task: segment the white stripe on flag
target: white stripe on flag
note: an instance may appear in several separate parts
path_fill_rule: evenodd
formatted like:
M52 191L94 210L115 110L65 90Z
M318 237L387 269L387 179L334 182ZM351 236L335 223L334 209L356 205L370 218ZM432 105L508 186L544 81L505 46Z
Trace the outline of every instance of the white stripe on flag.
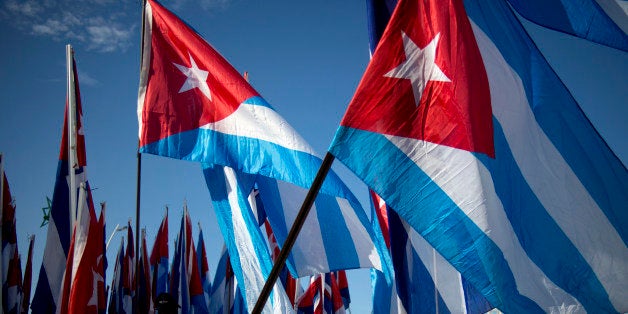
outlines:
M488 171L470 152L440 145L406 138L389 137L389 140L412 159L493 242L499 247L512 271L519 292L531 299L546 310L556 304L556 300L562 300L558 303L577 304L576 300L553 283L530 259L520 244L494 188L492 180ZM414 149L420 146L424 149ZM546 292L551 290L553 295Z
M355 213L355 210L345 198L336 197L336 201L337 201L345 219L345 223L350 233L357 252L361 267L367 268L372 266L378 269L382 269L382 263L378 252L372 242L361 241L361 239L370 239L368 232Z
M237 110L222 120L204 125L199 128L204 129L208 129L227 134L237 136L257 139L273 143L286 148L307 153L316 156L313 150L301 136L275 111L271 108L265 106L242 103ZM264 129L264 133L259 131Z
M296 270L299 275L304 274L324 273L329 271L329 266L327 262L327 253L325 249L323 239L318 218L316 205L314 203L291 252L294 259ZM302 197L283 197L287 195L305 195L306 190L298 186L277 180L278 189L281 196L281 202L284 210L286 229L289 231L298 213L296 209L300 208Z
M48 281L49 287L54 302L56 305L58 301L57 299L60 293L61 285L62 279L63 281L64 272L59 270L65 268L66 262L66 257L62 246L61 245L59 236L54 219L50 219L48 224L47 241L44 249L43 266L45 270Z
M628 261L628 249L618 233L559 152L538 124L530 107L520 78L503 58L499 51L478 26L472 23L474 32L486 67L491 88L491 98L493 113L501 125L516 162L529 186L550 215L588 263L607 292L610 300L616 309L628 307L628 301L625 297L625 293L628 289L628 262L614 263L612 261Z

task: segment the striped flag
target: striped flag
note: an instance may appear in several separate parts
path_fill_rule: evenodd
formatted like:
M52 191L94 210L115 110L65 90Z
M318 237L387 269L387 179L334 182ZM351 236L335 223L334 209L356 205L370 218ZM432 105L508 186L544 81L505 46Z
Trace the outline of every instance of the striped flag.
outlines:
M76 108L69 108L67 101L65 111L59 158L46 239L46 243L31 308L34 314L55 312L57 307L69 249L71 240L72 230L70 213L72 204L76 205L78 197L80 183L86 183L86 162L85 141L82 123L82 109L76 63L73 57L71 58L72 70L71 74ZM68 128L69 123L74 125L73 138L75 138L75 149L70 150ZM76 182L76 191L70 192L70 182ZM71 112L76 113L71 122L68 118ZM70 160L74 160L75 164L70 165Z
M150 264L152 275L152 296L155 298L162 293L168 292L168 262L169 258L168 243L168 207L166 211L159 228L153 245L150 257Z
M378 195L371 191L372 204L382 230L390 240L390 248L395 274L394 281L390 285L381 274L375 274L373 286L373 304L374 312L383 313L485 313L493 308L480 293L476 290L439 254L417 233L393 211L388 209L385 203Z
M628 171L603 141L538 50L506 2L495 0L436 1L401 0L397 6L339 128L330 151L362 179L494 306L505 312L550 312L555 311L628 312L628 250L626 244L628 225Z
M210 313L222 313L226 314L237 313L248 313L246 310L246 305L241 293L239 293L236 279L233 275L228 252L225 245L223 247L221 256L215 273L210 300Z
M209 268L203 235L201 227L199 222L199 231L197 247L196 252L198 262L197 262L201 280L201 284L203 291L204 298L204 302L209 310L209 302L211 291L211 276L209 272Z

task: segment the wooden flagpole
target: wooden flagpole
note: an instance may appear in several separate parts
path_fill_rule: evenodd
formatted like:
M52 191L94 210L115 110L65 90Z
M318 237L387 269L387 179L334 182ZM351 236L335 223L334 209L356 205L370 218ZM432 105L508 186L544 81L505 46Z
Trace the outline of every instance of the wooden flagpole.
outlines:
M295 242L297 237L300 232L319 191L328 173L335 158L331 153L327 152L312 184L295 219L281 250L277 260L274 265L253 309L252 313L257 314L261 313L276 281Z

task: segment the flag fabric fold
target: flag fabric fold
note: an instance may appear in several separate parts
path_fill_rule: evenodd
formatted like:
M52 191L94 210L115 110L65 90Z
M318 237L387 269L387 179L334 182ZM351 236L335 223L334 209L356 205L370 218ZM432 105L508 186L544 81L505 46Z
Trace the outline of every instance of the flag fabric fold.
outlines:
M393 262L395 274L392 284L387 282L381 274L372 274L373 281L373 305L374 313L479 313L486 313L493 308L480 293L471 286L467 282L458 272L417 233L393 211L388 209L384 201L371 190L371 198L374 211L372 215L378 218L377 220L383 231L388 233L391 255Z
M252 310L267 278L273 266L270 254L266 243L261 232L257 218L253 213L258 211L252 209L257 207L253 190L256 176L236 171L232 168L215 165L206 165L204 169L205 178L212 197L212 203L230 256L231 266L247 309ZM286 311L293 308L281 284L276 282L270 297L270 301L265 304L264 312L271 312Z
M548 1L534 0L529 1L513 0L507 0L515 11L525 18L542 26L578 37L600 44L628 52L628 18L625 11L614 1L583 0L576 3L564 0L552 0Z
M182 21L155 1L149 0L146 6L146 27L138 103L140 152L202 162L204 167L219 165L229 167L238 172L259 176L258 181L267 181L259 190L275 204L293 201L300 195L305 195L322 161L301 137L246 81L222 56ZM296 277L342 269L374 267L380 269L387 267L389 260L384 247L374 235L366 214L355 197L333 171L324 183L311 215L321 217L308 220L300 241L316 243L325 254L315 253L298 243L287 265ZM298 209L285 203L267 212L278 242L283 243ZM291 201L281 190L285 184L290 192L298 192ZM231 258L235 258L232 245L228 245ZM341 256L331 253L341 250L348 253ZM205 168L206 177L213 170ZM225 241L231 241L224 232ZM333 218L333 223L326 223Z
M331 145L330 152L352 170L452 265L494 306L505 312L550 312L559 310L597 312L624 312L628 310L628 249L626 245L628 172L599 135L533 43L508 5L502 1L402 1L397 6Z

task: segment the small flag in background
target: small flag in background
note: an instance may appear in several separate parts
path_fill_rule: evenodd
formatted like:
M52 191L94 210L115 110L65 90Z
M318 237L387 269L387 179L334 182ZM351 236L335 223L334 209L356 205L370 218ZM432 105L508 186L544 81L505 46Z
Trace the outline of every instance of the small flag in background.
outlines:
M230 263L229 255L225 246L223 248L213 281L210 302L210 313L248 313L246 310L246 304L238 288L236 279L233 275Z
M138 279L139 281L137 285L137 298L136 296L138 313L152 313L154 310L153 303L153 299L151 295L151 277L146 245L146 230L142 228L141 237L141 248L138 266Z
M196 253L198 261L198 267L201 279L201 283L203 290L204 302L209 310L209 302L211 291L211 276L209 272L209 268L208 264L207 257L203 235L201 227L199 222L199 232Z
M150 264L152 272L152 295L154 299L162 293L168 292L168 262L169 258L168 245L168 207L166 211L159 228L153 245L150 257Z
M18 313L21 309L22 283L22 274L18 251L15 214L16 216L16 206L11 194L8 182L7 177L4 171L4 158L0 153L0 180L2 180L2 188L1 192L2 196L1 202L2 210L2 229L1 240L2 246L1 250L2 266L1 272L2 288L2 309L4 313Z
M26 264L24 273L23 278L23 286L22 293L23 291L22 302L21 313L28 313L29 309L31 296L32 274L32 261L33 251L34 245L35 235L31 235L29 238L29 246Z
M113 276L110 291L110 295L108 309L108 314L126 313L124 309L123 302L123 283L125 275L124 272L124 238L122 237L119 249L116 257Z
M560 310L598 312L628 312L628 250L626 246L628 171L602 140L535 46L506 2L500 1L402 1L397 6L337 132L330 151L354 172L447 260L493 305L504 312L548 312Z

